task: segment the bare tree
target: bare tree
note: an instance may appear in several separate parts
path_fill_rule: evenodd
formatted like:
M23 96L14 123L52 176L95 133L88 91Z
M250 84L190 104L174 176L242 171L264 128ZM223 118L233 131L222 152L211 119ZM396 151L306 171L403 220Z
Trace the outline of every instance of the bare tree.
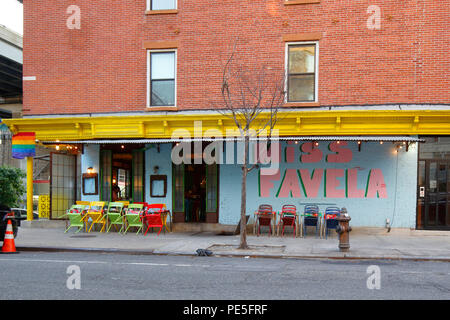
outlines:
M238 62L236 58L236 46L235 46L223 69L221 92L222 96L222 107L219 112L233 121L239 131L240 136L238 139L243 141L243 162L241 166L242 171L241 194L240 249L248 249L246 229L246 203L247 175L251 171L258 165L258 161L254 164L249 164L249 143L252 138L256 138L264 131L270 140L274 128L277 122L277 118L279 107L283 104L285 99L284 82L284 72L279 68L273 68L265 66L261 66L258 68L249 68Z

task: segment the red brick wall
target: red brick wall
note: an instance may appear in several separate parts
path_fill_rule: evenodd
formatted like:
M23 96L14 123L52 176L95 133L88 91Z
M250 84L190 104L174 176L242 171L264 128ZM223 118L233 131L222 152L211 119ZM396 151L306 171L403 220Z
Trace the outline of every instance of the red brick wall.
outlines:
M386 0L380 1L322 0L320 4L284 5L282 0L212 0L208 1L178 0L178 13L166 15L145 15L146 0L97 1L87 0L24 0L24 76L37 76L37 81L24 81L24 114L49 114L146 111L146 51L143 47L143 41L178 41L177 92L177 105L180 110L209 108L211 100L220 95L222 65L230 53L237 36L240 40L237 49L241 61L252 68L262 64L276 66L284 66L285 48L282 36L286 34L321 32L319 66L319 102L322 106L413 103L450 104L450 85L448 52L450 40L449 16L450 2L431 0ZM81 10L81 30L70 30L66 26L67 15L66 10L69 5L78 5ZM366 25L369 5L380 5L382 18L380 30L369 30Z

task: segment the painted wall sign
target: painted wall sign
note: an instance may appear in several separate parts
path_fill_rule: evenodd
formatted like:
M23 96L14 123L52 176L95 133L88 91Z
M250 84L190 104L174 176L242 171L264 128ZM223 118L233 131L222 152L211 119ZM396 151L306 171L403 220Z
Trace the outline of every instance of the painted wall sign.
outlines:
M262 168L259 171L259 197L268 198L271 194L278 198L316 198L320 197L329 198L379 198L384 199L388 197L384 177L381 169L377 168L370 169L368 174L364 175L360 167L354 167L352 168L315 168L311 170L302 168L288 168L269 171ZM353 156L352 150L347 147L347 142L343 141L333 141L328 145L328 149L331 153L324 156L323 152L314 146L312 142L303 143L299 148L303 153L299 159L299 163L318 163L325 159L327 163L351 163ZM286 163L294 163L296 145L288 143L284 152ZM357 187L363 183L365 186L365 190Z

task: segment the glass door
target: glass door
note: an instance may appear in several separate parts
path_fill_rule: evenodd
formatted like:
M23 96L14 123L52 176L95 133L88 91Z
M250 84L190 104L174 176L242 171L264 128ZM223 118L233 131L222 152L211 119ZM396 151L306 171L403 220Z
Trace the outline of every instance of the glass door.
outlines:
M450 229L450 161L446 160L427 160L423 161L419 161L418 206L418 217L423 216L423 222L419 217L418 222L418 227L420 227L419 222L422 224L424 229ZM421 211L425 214L420 215Z
M106 201L110 202L112 195L112 188L111 184L112 178L112 150L101 150L100 157L101 168L100 171L100 177L101 181L100 186L100 201Z
M184 176L185 176L184 163L179 165L173 165L173 178L172 183L173 205L173 219L175 223L180 222L185 222L185 203Z
M206 223L218 223L218 165L216 164L206 165Z
M133 150L132 153L132 197L134 202L144 202L144 162L145 164L144 157L144 151L140 149L138 150Z

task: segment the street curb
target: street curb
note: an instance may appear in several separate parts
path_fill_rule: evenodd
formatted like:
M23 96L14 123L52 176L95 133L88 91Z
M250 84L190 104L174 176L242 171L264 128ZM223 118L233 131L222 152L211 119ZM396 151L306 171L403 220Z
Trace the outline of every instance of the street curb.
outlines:
M343 256L331 256L309 255L305 256L299 255L271 255L251 254L229 253L213 253L213 257L253 258L280 259L292 259L305 260L309 259L336 260L381 260L404 261L421 261L444 262L450 262L450 258L444 257L427 257L395 256L353 256L344 254ZM91 248L47 247L38 247L27 246L23 247L16 247L17 252L79 252L92 253L115 254L142 255L180 256L197 256L196 252L191 254L183 252L156 252L153 250L133 250L123 249L101 248Z

